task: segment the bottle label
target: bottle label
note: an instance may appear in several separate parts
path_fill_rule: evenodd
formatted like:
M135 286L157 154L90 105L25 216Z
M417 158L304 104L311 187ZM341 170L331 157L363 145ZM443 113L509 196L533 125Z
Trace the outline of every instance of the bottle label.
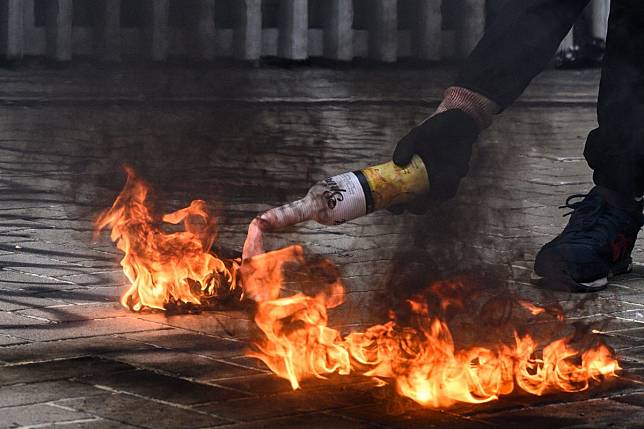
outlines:
M367 214L367 205L363 188L356 174L350 172L336 176L330 177L320 182L324 188L322 195L325 205L325 223L338 225Z

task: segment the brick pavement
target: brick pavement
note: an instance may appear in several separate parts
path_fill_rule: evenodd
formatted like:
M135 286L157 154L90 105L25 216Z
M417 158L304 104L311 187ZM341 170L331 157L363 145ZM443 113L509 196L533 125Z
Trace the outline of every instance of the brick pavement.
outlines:
M153 185L161 208L177 208L196 198L204 198L220 209L220 245L239 251L247 223L257 211L301 195L317 178L387 159L396 139L431 109L450 74L445 70L428 79L420 70L337 71L316 69L192 71L180 70L94 70L79 66L65 71L26 70L0 73L4 85L0 113L0 427L150 427L318 428L423 427L644 428L644 258L640 244L635 251L635 273L615 279L606 291L590 296L576 296L563 292L545 292L532 284L531 263L537 248L559 230L565 221L556 208L567 195L589 189L591 178L580 155L585 133L594 125L593 94L597 73L548 73L485 134L459 199L421 218L380 213L328 230L310 224L268 240L271 248L300 241L315 253L331 256L341 268L348 287L347 304L333 316L334 323L345 328L379 318L392 296L404 296L433 278L467 272L494 273L480 297L511 293L543 303L561 303L570 319L595 323L618 352L626 376L579 395L552 394L537 398L518 393L488 405L458 405L442 410L426 410L397 399L389 388L376 389L371 380L361 378L308 382L297 393L243 353L253 326L244 310L223 309L191 315L128 312L116 303L125 280L118 264L119 254L106 237L92 243L92 222L98 212L109 205L122 185L121 163L130 162ZM243 83L245 89L235 94L229 87Z

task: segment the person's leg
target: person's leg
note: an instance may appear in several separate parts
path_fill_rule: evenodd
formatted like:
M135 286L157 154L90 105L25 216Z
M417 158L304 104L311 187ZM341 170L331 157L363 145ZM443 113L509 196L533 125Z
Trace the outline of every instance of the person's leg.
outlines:
M592 37L591 31L591 27L592 11L591 5L589 5L580 16L575 24L572 29L573 33L573 43L582 47L586 46L590 41Z
M589 134L584 152L589 165L594 171L593 179L597 186L579 201L565 204L573 210L569 223L561 234L542 248L538 254L535 263L535 272L548 279L565 281L573 290L584 291L597 290L605 286L610 275L630 271L631 253L638 233L644 222L642 211L642 202L638 200L644 193L644 3L640 0L613 0L608 32L607 49L603 64L598 107L598 117L599 127Z
M570 39L570 45L561 47L555 58L555 67L561 69L578 69L600 67L605 48L605 41L606 31L604 23L607 13L603 8L608 9L609 0L592 0L575 23L572 30L572 36Z
M612 190L622 195L632 197L644 195L644 2L640 0L612 0L606 51L603 64L598 106L598 119L599 127L589 134L584 153L589 165L594 171L593 177L596 184Z

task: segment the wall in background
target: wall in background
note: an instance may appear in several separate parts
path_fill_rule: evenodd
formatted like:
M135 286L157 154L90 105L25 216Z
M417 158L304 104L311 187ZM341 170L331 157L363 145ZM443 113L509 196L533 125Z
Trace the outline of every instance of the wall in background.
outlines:
M118 61L129 58L144 58L155 61L164 61L171 57L211 60L217 57L234 57L241 60L253 61L267 55L292 60L301 60L311 57L323 57L346 62L359 57L385 62L394 62L403 57L432 61L464 58L477 43L487 25L507 0L86 0L0 0L0 53L12 61L19 61L25 55L42 55L56 61L69 61L75 56L92 56L105 61ZM593 0L591 16L606 16L608 0ZM594 21L597 32L602 33L601 18Z

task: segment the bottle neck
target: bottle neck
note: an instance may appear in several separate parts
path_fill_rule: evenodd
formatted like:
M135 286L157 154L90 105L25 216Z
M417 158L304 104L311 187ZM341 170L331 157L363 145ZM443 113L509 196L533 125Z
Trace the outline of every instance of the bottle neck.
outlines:
M319 211L318 202L308 194L303 198L284 205L279 207L274 208L267 211L260 216L264 230L277 230L309 220L316 220L316 216Z

